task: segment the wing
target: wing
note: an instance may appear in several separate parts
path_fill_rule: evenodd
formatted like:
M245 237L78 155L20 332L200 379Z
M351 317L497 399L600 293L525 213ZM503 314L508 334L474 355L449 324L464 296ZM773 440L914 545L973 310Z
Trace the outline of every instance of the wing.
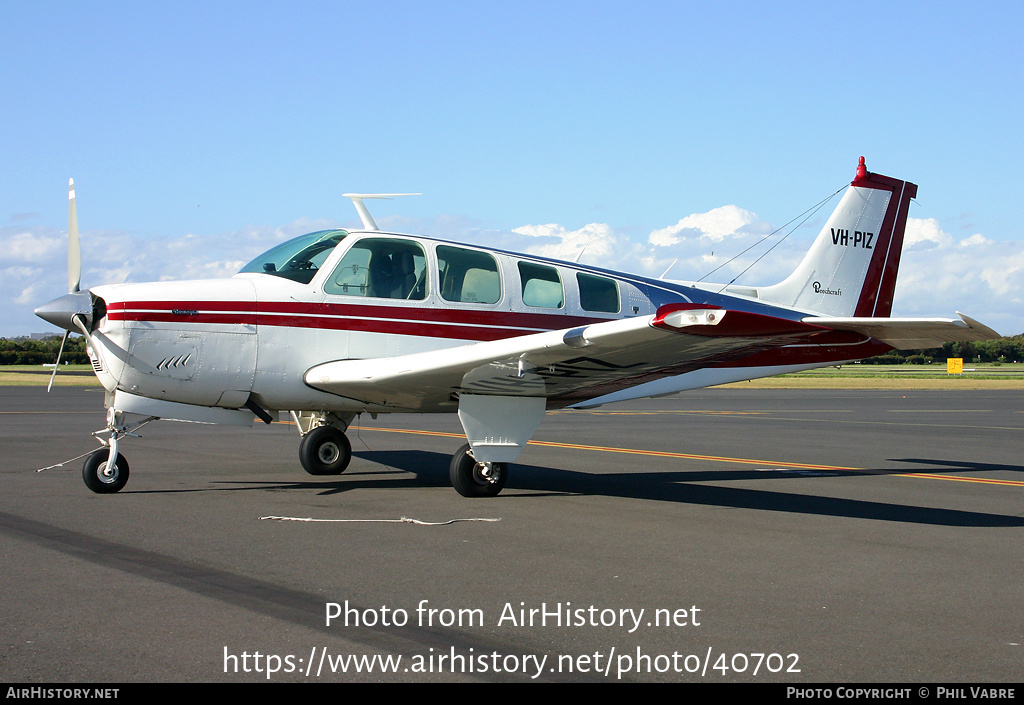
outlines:
M336 361L318 365L305 372L307 385L376 407L396 411L455 410L459 394L546 397L548 408L556 408L645 382L740 358L831 332L830 327L750 313L682 303L663 306L654 315L630 318L390 358Z
M856 332L881 341L893 348L903 350L939 347L948 342L963 342L996 339L1001 336L992 329L967 316L958 312L959 319L923 318L919 319L903 318L833 317L806 317L803 322L835 329Z

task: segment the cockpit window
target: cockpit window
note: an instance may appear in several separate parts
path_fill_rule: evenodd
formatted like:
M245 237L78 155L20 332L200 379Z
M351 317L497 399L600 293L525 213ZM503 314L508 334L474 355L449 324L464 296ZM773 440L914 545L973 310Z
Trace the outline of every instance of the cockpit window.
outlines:
M349 234L345 230L326 230L306 234L283 243L260 255L241 269L239 273L259 273L278 276L304 284L308 284L335 247Z

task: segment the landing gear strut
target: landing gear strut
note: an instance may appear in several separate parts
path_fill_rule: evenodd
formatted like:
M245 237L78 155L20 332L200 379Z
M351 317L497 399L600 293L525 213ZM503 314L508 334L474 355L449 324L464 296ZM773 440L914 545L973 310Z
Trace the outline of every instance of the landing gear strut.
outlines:
M465 443L454 455L450 465L450 480L455 490L461 495L467 497L492 497L497 495L505 485L508 473L507 463L497 462L486 463L477 461L473 456L471 446Z

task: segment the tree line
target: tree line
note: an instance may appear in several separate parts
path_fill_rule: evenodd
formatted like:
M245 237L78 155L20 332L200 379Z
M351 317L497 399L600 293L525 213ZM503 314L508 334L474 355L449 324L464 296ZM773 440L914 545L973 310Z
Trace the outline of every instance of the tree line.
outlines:
M966 362L1012 363L1017 362L1024 362L1024 333L992 340L969 342L946 343L940 348L898 351L894 350L884 354L863 360L861 364L930 364L936 362L944 362L949 358L961 358Z
M21 338L15 339L0 338L0 365L39 365L55 363L61 342L61 336L38 340ZM85 338L80 336L70 336L65 346L61 361L73 364L88 364L89 360L85 348Z

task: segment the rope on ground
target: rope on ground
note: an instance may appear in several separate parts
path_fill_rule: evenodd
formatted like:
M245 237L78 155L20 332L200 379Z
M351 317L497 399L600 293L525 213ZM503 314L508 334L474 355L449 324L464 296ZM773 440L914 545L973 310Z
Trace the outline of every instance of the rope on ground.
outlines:
M260 520L337 523L408 523L429 526L436 526L447 525L462 522L499 522L501 518L462 518L439 522L427 522L416 519L405 517L398 519L319 519L308 517L262 516Z
M48 466L43 468L37 469L33 472L38 473L57 468L62 468L65 464L70 463L92 454L97 449L94 449L75 457L57 464Z

